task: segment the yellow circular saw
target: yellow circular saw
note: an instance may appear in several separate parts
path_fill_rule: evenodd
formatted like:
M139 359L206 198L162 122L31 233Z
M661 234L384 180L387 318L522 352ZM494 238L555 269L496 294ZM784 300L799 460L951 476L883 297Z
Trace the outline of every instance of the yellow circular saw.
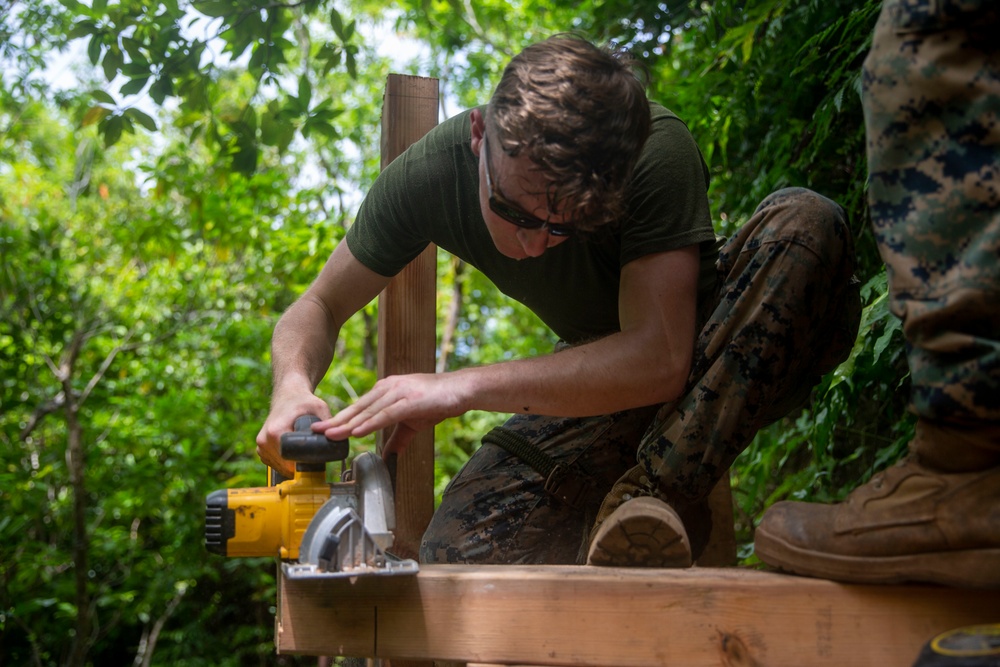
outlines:
M282 435L281 456L296 462L294 478L281 481L272 476L273 485L265 487L218 490L206 497L205 544L210 552L233 557L278 556L287 576L294 578L357 576L361 574L411 574L419 571L416 561L399 559L391 555L395 517L392 482L383 460L370 452L359 454L337 484L325 481L327 462L347 460L349 449L348 441L330 441L322 434L312 432L311 425L319 419L311 415L297 418L293 431Z

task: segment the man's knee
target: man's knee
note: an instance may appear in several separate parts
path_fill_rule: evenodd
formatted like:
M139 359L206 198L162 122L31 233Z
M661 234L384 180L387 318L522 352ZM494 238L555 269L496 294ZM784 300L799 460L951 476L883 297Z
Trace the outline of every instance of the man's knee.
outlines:
M854 257L853 239L844 209L834 201L809 189L796 187L779 190L765 198L758 207L753 217L760 219L756 232L761 243L787 241L804 245L814 252L828 269L833 269L847 260L853 273Z

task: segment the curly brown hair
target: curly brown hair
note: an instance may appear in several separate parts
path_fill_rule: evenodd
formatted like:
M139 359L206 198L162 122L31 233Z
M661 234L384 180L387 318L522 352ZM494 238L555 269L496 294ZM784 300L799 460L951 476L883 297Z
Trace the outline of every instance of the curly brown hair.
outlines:
M577 35L560 34L526 48L509 62L489 103L487 122L505 153L513 157L525 154L542 172L549 185L546 193L550 212L561 214L584 232L621 219L626 208L625 191L633 169L650 131L650 110L637 64L627 51L595 46Z

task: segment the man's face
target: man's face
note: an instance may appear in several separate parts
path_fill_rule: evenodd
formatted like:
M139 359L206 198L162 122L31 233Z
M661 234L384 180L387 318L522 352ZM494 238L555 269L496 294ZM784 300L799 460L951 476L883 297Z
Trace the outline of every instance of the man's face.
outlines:
M546 182L533 163L524 155L513 159L501 150L490 151L489 136L485 136L480 143L479 155L480 199L482 214L492 239L499 252L513 259L522 259L541 256L547 249L565 242L569 236L557 235L560 231L567 231L567 227L559 228L564 222L562 216L550 214L545 190ZM549 224L533 229L510 222L509 219L531 220L533 226L541 221ZM497 208L506 215L498 214L490 203L491 196L501 204Z

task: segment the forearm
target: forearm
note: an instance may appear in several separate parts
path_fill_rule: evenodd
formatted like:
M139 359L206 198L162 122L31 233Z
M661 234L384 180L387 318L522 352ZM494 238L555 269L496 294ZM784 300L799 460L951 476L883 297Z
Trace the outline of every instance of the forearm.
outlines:
M332 363L339 327L321 301L311 298L307 295L293 304L281 317L274 330L272 341L272 368L274 393L278 394L284 391L313 391L322 379Z
M619 298L621 331L594 341L543 357L507 362L468 371L468 377L462 378L469 409L542 414L557 416L591 416L675 400L684 389L690 372L694 347L698 257L694 246L675 251L645 257L628 264L623 271Z
M686 382L691 362L691 350L664 340L647 340L638 332L620 332L593 342L542 357L507 362L457 371L455 379L463 388L467 409L543 414L558 416L585 416L601 414L674 400L679 396Z

